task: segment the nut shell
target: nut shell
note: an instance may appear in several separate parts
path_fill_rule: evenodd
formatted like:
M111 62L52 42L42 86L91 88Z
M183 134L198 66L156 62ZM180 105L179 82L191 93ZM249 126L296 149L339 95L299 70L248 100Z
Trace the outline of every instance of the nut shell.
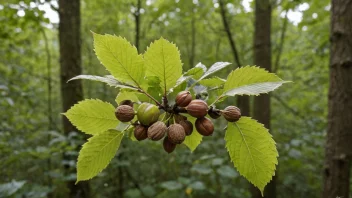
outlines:
M204 117L202 118L198 118L195 123L196 130L202 135L205 136L209 136L213 134L214 130L214 126L212 122L209 118Z
M241 112L239 108L235 106L230 106L226 107L223 111L222 109L221 113L227 121L231 122L235 122L239 120L241 117Z
M163 142L163 146L164 150L168 153L170 153L174 151L176 147L176 144L173 144L173 143L169 141L168 137L165 137Z
M133 108L131 106L125 105L121 105L116 108L115 113L116 118L122 122L127 122L131 121L134 117L135 114Z
M165 135L167 131L167 128L165 124L161 121L157 121L148 128L147 133L148 138L154 141L157 141L163 138Z
M184 128L179 124L171 124L168 129L168 137L169 141L175 144L181 144L185 139L186 134Z
M137 125L134 130L134 134L135 138L139 141L146 139L148 137L147 132L148 129L146 129L148 128L142 125Z
M183 120L178 123L184 128L184 129L187 136L191 135L193 131L193 125L190 121L186 120Z
M186 108L187 112L192 116L198 118L204 117L207 113L208 111L208 107L207 103L202 100L196 99L194 100L192 100L188 106Z
M178 93L175 100L176 105L182 107L186 107L192 100L192 96L190 92L188 91L182 91Z
M160 112L159 108L155 105L148 103L142 103L138 108L137 113L137 117L140 123L146 126L148 126L154 123L159 120L158 119L160 114Z

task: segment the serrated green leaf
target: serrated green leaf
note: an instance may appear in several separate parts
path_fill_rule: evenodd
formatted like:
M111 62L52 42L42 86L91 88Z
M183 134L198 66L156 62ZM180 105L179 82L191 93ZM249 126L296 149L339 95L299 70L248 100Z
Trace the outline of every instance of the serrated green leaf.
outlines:
M217 62L213 64L204 74L199 80L201 80L214 73L226 67L232 63L226 62Z
M143 82L145 74L145 70L144 63L142 55L139 55L136 48L133 46L124 38L107 34L103 35L93 33L94 39L94 45L96 54L98 58L101 62L106 68L118 81L131 85L138 87Z
M213 78L203 79L200 81L199 80L199 84L204 85L202 86L213 87L219 87L223 85L225 85L223 84L227 81L226 80L218 77L211 77Z
M203 136L198 133L195 128L194 126L193 129L193 130L191 135L187 136L186 137L183 143L184 144L193 152L201 142L203 137ZM196 119L190 116L186 115L187 118L191 123L192 121L193 127Z
M147 76L155 76L159 77L160 81L160 86L164 92L168 92L170 88L171 88L175 85L177 80L182 74L182 64L179 51L175 44L173 44L163 38L161 38L150 45L144 55L146 67L147 68L146 72Z
M121 101L126 100L131 100L133 102L137 102L139 101L137 96L136 96L135 92L124 91L120 91L115 100L115 101L118 105Z
M70 122L80 130L88 134L95 135L117 126L119 122L116 118L114 114L115 109L114 106L109 103L96 99L86 99L88 100L81 101L77 104L70 108L64 115L68 118Z
M95 81L103 82L110 86L114 87L125 88L136 90L138 88L131 86L122 84L122 83L118 81L111 75L107 75L103 77L102 76L86 75L79 75L75 77L68 80L68 82L74 80L83 79Z
M77 182L91 179L107 167L111 160L115 155L119 147L124 134L114 129L111 129L90 138L88 140L83 146L79 153L77 165Z
M230 73L224 86L224 91L223 95L233 96L236 95L258 95L263 93L267 93L274 90L279 87L284 83L287 83L287 81L284 81L273 73L270 73L264 69L258 67L252 66L247 66L238 68Z
M200 63L198 64L197 65L197 66L190 69L186 72L185 71L184 76L189 76L196 80L197 80L203 75L206 70L206 67Z
M234 123L229 122L227 128L225 136L226 146L232 161L240 174L242 175L254 185L259 188L263 195L264 188L270 181L275 174L276 165L278 164L278 159L277 161L278 154L274 140L268 130L261 124L249 117L241 117L241 119Z

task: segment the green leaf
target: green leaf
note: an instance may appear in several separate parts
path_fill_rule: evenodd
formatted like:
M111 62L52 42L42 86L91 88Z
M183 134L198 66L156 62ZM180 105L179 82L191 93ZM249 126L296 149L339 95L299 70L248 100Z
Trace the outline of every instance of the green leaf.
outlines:
M199 84L204 85L202 86L213 87L219 87L223 85L226 81L227 80L217 77L211 77L213 78L203 79L200 81L199 80Z
M144 63L142 55L138 55L137 49L133 46L124 38L106 34L107 35L102 35L93 33L94 39L94 45L96 54L98 58L101 62L107 69L118 81L131 85L138 87L143 82L145 74L145 70Z
M205 73L207 69L206 66L201 63L198 63L197 65L186 72L185 72L184 76L190 76L195 79L197 80Z
M238 68L230 73L224 86L224 91L223 95L233 96L236 95L258 95L263 93L267 93L274 90L279 87L284 83L286 83L289 81L284 81L273 73L270 73L264 69L258 67L252 66L247 66Z
M133 102L137 102L139 101L138 98L134 92L124 91L120 91L115 100L118 105L121 101L126 100L131 100Z
M169 91L169 89L173 87L178 79L182 74L182 64L179 51L175 44L173 44L163 38L161 38L150 45L144 55L146 65L147 69L146 76L155 76L159 77L160 81L160 86L165 93Z
M187 136L186 137L183 143L184 144L193 152L201 142L203 137L203 136L199 134L196 130L195 126L194 125L196 119L190 116L186 115L185 115L190 122L192 122L193 126L193 131L191 135Z
M86 99L88 100L81 101L77 104L70 108L64 115L68 118L70 122L80 130L88 134L95 135L117 126L119 122L116 118L114 114L115 109L114 106L109 103L96 99L97 100L91 99Z
M78 157L77 168L77 182L91 179L107 167L111 160L115 155L119 147L124 134L114 129L111 129L90 138L88 140L83 146L80 152Z
M127 85L125 85L118 81L111 75L107 75L103 77L99 76L89 75L79 75L75 77L68 80L68 82L72 80L85 79L95 81L103 82L110 86L114 87L125 88L132 89L136 90L138 88Z
M214 73L226 67L232 63L226 62L217 62L213 64L204 74L199 80L201 80Z
M229 153L232 162L233 162L239 173L249 180L254 185L259 188L263 195L264 188L269 182L275 174L276 165L278 164L278 159L277 161L278 154L274 140L268 130L261 124L249 117L241 117L241 119L234 123L229 122L225 136L226 143L226 147Z

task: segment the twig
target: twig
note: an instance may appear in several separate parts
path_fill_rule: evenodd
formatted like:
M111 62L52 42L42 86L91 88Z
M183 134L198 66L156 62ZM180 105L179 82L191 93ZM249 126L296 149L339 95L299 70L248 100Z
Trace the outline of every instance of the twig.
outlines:
M164 106L158 101L148 93L143 90L140 88L139 87L138 91L144 94L155 102L160 108L164 109Z
M279 46L278 51L277 58L276 56L275 64L273 70L273 71L275 74L278 70L280 65L279 64L281 56L283 49L285 37L286 29L287 31L288 15L288 9L285 9L286 13L285 14L284 20L281 33Z

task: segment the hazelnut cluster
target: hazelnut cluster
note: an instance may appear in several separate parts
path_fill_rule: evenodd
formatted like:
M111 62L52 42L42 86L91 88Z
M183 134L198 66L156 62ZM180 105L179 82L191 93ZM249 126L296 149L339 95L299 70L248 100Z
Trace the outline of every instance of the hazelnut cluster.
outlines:
M163 105L158 104L158 106L148 103L143 103L138 106L137 112L134 111L133 102L129 100L125 100L121 102L115 111L116 118L122 122L130 122L134 127L134 136L139 141L149 138L150 140L157 141L163 139L163 146L165 151L169 153L173 152L178 144L181 144L187 136L191 135L193 131L193 124L184 116L180 113L186 113L196 118L195 125L196 130L203 136L209 136L213 134L214 130L213 122L205 116L208 114L211 118L216 119L222 116L229 122L235 122L239 120L241 116L240 109L234 106L229 106L222 110L217 109L213 107L209 107L205 101L198 99L192 99L192 94L188 91L182 91L177 94L174 105L170 107L167 103L167 100L164 99ZM167 116L160 119L161 109L164 110ZM137 116L137 121L132 122L136 114Z

